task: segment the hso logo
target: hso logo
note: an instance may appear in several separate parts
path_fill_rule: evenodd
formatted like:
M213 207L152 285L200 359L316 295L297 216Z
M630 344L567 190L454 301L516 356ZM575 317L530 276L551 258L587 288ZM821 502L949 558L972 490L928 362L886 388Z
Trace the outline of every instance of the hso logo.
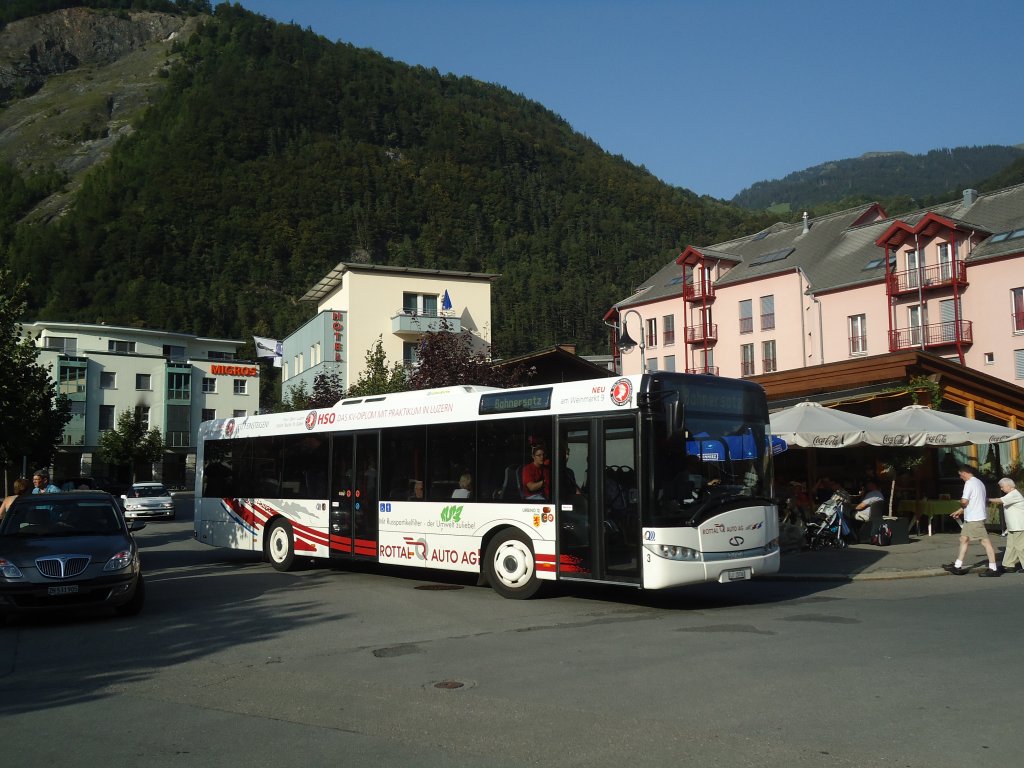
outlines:
M622 378L615 382L610 391L610 396L613 403L620 406L629 402L632 394L632 384L627 378Z
M317 422L317 413L315 410L310 412L307 416L305 420L305 425L308 430L312 430L315 426Z
M230 419L225 425L224 432L225 430L225 435L229 438L233 436L235 429L235 423L234 419Z

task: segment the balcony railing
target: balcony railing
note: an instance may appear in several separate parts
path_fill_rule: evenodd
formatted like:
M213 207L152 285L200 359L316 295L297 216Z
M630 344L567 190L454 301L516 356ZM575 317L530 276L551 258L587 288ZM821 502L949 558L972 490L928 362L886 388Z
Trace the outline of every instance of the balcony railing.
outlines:
M685 372L690 374L719 375L719 366L709 365L695 368L687 368Z
M775 328L775 313L768 313L766 314L762 314L760 320L760 326L762 331L767 330L771 330Z
M717 323L711 323L704 326L687 327L686 332L686 338L688 343L702 343L706 341L717 341Z
M774 358L764 358L762 365L764 373L768 373L777 371L777 360Z
M939 288L948 288L955 283L960 287L967 286L966 273L966 267L963 261L958 260L942 264L892 273L887 276L887 288L890 295L895 295L919 291L919 287L923 290L931 290Z
M675 344L675 334L674 329L663 330L663 343L667 346Z
M889 348L892 352L901 350L925 347L937 347L958 344L973 344L972 322L967 320L951 321L892 330L889 334Z
M860 335L849 337L849 349L851 355L857 355L866 354L867 350L867 340L866 336Z
M754 375L755 371L755 365L753 361L742 361L741 364L741 371L740 369L741 376L750 376Z
M739 330L740 334L747 334L753 332L753 317L739 317Z
M1014 333L1024 333L1024 312L1016 312L1012 314L1013 330Z
M432 314L420 314L409 312L405 310L399 310L392 318L392 333L399 335L407 335L416 336L430 332L449 331L455 333L461 332L461 320L457 317Z
M684 301L692 302L693 301L702 301L705 297L708 301L715 299L715 291L714 286L698 283L693 284L688 284L684 285L683 294Z

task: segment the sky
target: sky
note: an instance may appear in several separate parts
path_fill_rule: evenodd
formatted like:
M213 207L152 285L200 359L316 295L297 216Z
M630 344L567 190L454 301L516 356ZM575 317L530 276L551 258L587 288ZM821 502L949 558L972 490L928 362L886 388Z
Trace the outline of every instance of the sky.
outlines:
M1020 30L1024 27L1024 1L1002 0L647 0L237 0L247 9L404 62L501 85L543 105L608 151L646 169L669 184L726 200L758 181L777 179L812 166L876 151L920 152L964 146L1024 144L1024 62L1021 58Z

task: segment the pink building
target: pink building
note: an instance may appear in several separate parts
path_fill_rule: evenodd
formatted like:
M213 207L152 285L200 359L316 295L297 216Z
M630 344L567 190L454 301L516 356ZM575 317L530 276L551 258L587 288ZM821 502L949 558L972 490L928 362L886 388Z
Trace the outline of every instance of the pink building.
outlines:
M892 352L921 350L1024 388L1024 184L983 195L968 189L962 199L890 219L877 203L792 224L778 223L756 234L707 247L691 246L608 312L606 322L618 325L612 335L612 350L619 371L633 374L645 368L745 377L823 365ZM628 351L617 342L622 328L637 344Z

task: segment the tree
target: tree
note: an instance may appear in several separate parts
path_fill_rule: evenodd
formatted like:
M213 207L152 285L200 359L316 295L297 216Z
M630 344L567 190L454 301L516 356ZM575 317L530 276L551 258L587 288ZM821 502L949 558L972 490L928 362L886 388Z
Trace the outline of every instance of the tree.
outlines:
M348 390L347 397L359 397L403 391L407 388L407 378L403 365L396 361L389 369L386 355L383 349L382 336L378 336L374 346L366 354L365 361L366 365L357 382Z
M131 482L135 482L136 466L143 463L151 464L161 459L164 451L164 443L159 429L155 428L146 431L140 415L137 411L125 411L118 417L115 429L102 432L100 437L99 452L100 458L108 464L116 466L126 466L130 468Z
M426 333L420 342L418 365L408 378L408 388L412 390L436 388L457 385L475 385L501 387L514 387L527 383L532 373L523 366L495 366L484 352L473 352L471 336L468 332L454 333L447 330Z
M44 465L48 464L65 426L70 420L70 405L65 395L59 395L49 370L37 362L39 350L29 338L23 336L19 318L25 310L27 281L14 282L8 270L0 270L0 384L0 463L4 466L21 458Z

